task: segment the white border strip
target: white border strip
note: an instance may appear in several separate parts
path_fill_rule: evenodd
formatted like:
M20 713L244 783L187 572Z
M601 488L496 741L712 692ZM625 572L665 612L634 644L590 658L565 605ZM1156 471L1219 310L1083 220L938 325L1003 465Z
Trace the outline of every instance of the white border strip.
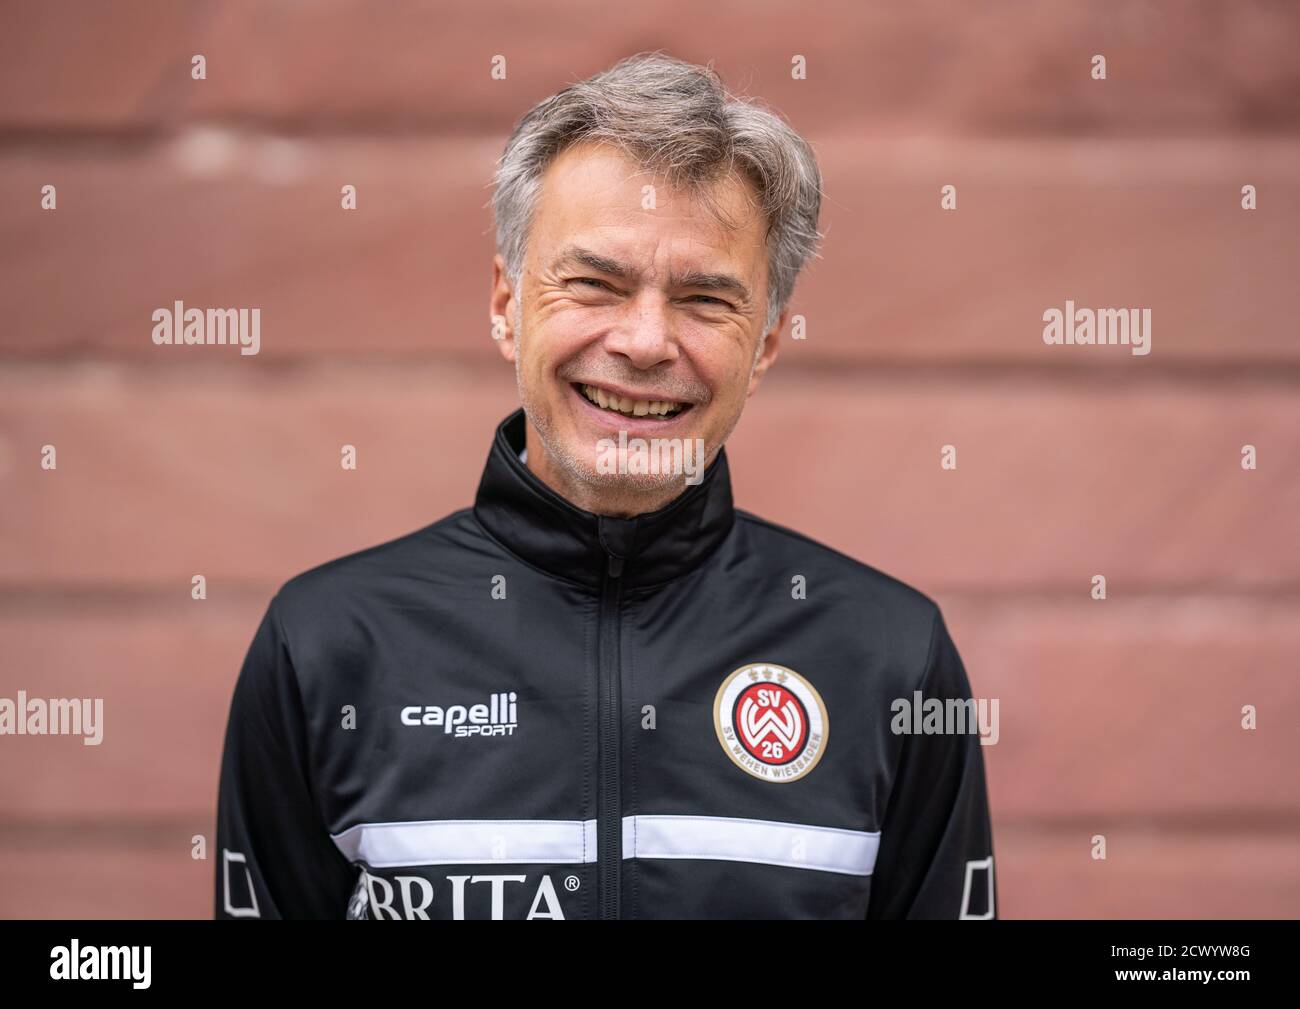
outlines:
M356 825L331 837L348 861L362 860L372 867L381 868L445 864L508 863L580 863L596 861L596 821L536 820L440 820Z
M763 820L700 816L642 815L623 819L623 850L625 858L660 859L704 859L748 862L863 876L872 875L880 840L880 833Z
M880 833L765 820L702 816L644 815L622 818L623 859L696 859L746 862L863 876L872 875L880 840ZM580 821L562 820L453 820L360 824L331 837L348 861L364 861L374 869L446 864L579 864L597 861L597 820Z

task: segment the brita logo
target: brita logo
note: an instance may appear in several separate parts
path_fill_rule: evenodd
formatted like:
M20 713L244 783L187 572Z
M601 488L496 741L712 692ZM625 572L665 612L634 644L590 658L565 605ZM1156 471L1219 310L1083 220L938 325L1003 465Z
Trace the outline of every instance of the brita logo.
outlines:
M461 738L476 736L510 736L518 725L516 692L491 693L488 704L454 705L445 708L440 706L407 706L400 711L402 725L438 727L446 734Z

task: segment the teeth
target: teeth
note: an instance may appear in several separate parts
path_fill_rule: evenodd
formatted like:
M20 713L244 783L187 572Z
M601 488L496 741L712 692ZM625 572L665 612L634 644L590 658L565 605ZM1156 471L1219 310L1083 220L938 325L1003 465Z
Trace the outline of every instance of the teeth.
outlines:
M593 386L584 384L580 387L586 397L600 407L632 416L667 416L681 411L685 404L671 401L656 401L638 400L610 395L603 390Z

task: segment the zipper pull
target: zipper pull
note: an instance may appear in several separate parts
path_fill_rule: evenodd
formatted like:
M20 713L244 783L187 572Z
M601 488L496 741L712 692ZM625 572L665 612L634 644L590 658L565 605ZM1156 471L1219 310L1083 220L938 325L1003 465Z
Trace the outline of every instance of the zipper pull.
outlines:
M622 575L635 527L635 519L623 519L606 516L600 516L598 526L599 540L607 556L607 573L610 578L618 578Z

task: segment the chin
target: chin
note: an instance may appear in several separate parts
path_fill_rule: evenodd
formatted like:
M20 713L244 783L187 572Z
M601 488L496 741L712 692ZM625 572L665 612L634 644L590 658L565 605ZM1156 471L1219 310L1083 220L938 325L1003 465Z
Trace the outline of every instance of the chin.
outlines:
M684 482L684 476L680 474L642 474L602 473L593 468L586 481L592 486L617 494L633 497L641 497L660 494L676 487Z

